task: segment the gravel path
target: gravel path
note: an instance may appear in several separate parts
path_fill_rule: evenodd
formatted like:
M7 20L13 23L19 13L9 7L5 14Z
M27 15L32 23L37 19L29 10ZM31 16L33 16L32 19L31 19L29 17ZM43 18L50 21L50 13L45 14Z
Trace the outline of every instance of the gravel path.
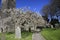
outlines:
M39 33L33 33L32 38L32 40L45 40L41 34Z

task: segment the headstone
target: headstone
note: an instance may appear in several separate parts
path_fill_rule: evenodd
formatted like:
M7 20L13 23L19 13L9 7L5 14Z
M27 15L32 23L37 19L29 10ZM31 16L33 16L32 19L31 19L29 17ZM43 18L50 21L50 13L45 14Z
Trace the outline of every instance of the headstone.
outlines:
M59 28L59 24L55 24L55 28Z
M20 40L21 36L21 29L18 25L18 27L16 27L15 32L15 38L19 38Z
M53 25L51 25L51 28L53 28Z

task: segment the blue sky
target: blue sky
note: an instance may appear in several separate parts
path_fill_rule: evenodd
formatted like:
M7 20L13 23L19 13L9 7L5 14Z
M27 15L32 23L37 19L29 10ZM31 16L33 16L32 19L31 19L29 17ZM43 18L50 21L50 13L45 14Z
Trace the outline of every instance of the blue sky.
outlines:
M43 7L43 6L48 4L50 0L16 0L16 8L28 7L31 9L29 10L36 11L40 11Z

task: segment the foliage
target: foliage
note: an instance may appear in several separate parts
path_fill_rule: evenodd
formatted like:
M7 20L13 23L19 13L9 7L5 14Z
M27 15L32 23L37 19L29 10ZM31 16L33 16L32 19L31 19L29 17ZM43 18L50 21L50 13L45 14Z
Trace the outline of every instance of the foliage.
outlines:
M54 16L58 16L56 17L60 16L59 14L60 14L60 13L57 13L60 11L60 0L51 0L48 5L45 5L42 10L43 15L44 13L45 18L49 19L48 18L49 14L51 18Z
M59 23L58 19L51 19L51 24L54 24Z
M54 28L56 23L59 23L59 20L58 17L60 16L60 0L51 0L48 5L46 5L42 8L42 12L44 14L43 17L47 23L49 23L48 17L50 17L51 20L50 22L50 24L52 24ZM57 19L54 19L54 16L56 16L55 18L57 18ZM54 20L54 21L53 21ZM58 20L58 21L57 21Z

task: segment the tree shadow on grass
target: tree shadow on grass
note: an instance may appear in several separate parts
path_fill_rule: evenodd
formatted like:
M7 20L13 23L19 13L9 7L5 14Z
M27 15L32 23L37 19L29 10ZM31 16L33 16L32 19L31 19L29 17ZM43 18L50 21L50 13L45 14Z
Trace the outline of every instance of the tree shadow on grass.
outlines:
M1 32L0 34L0 40L1 40Z
M21 36L23 37L21 38L25 38L31 35L32 33L31 32L23 31Z

